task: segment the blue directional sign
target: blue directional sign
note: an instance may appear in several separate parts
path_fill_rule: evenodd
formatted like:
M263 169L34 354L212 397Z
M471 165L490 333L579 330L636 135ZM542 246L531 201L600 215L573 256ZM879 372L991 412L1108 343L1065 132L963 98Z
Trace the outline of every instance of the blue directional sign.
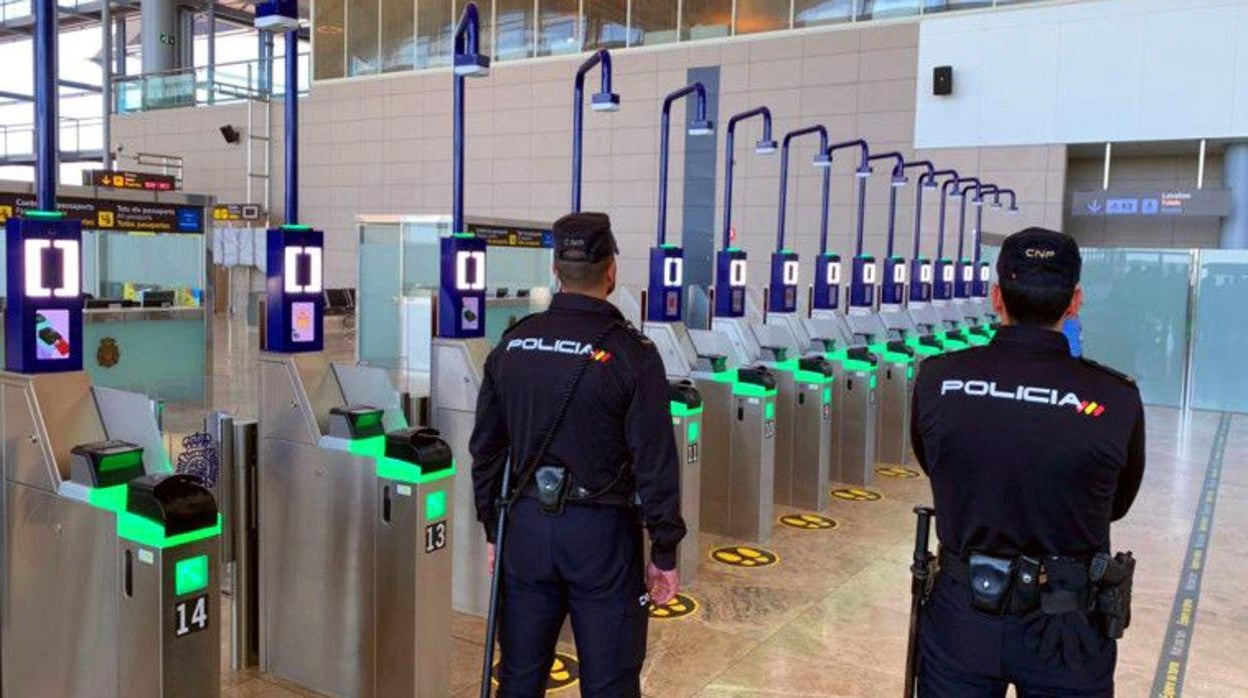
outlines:
M1160 206L1160 200L1153 198L1146 198L1141 201L1140 212L1143 215L1155 215L1158 213Z
M1139 207L1139 199L1135 198L1110 198L1106 200L1105 209L1106 215L1134 215L1138 213Z

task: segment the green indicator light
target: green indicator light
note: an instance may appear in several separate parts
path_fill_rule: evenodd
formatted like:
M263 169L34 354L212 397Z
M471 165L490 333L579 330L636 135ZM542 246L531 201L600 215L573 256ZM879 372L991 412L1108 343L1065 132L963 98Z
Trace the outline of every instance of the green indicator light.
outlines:
M296 231L311 231L312 229L311 225L293 224L286 224L281 226L281 230Z
M735 382L736 375L734 371L728 370L721 371L711 374L711 379L716 382L725 383L731 383Z
M207 587L209 583L209 556L205 554L177 561L175 565L175 595L181 596L201 590Z
M897 364L899 363L904 364L908 364L913 363L914 360L912 356L906 354L891 352L884 352L883 358L890 363Z
M731 246L726 248L726 251L731 252L740 252L741 248L735 246Z
M775 396L777 393L776 389L767 389L762 386L756 384L742 383L737 382L733 386L733 394L746 397L764 397Z
M815 384L821 384L831 382L834 378L831 376L827 376L819 372L802 370L795 371L795 380L800 383Z
M678 245L670 243L665 243L659 246L663 249L679 249Z
M834 361L842 361L846 359L848 355L847 348L825 353L825 358Z
M450 468L432 473L426 475L419 465L396 459L385 457L385 439L384 435L349 442L348 449L351 454L374 459L376 475L380 478L411 484L423 484L440 480L455 475L455 465L453 461Z
M907 368L907 378L909 379L913 379L915 375L915 371L913 366L911 366Z
M369 412L359 415L356 419L357 427L364 428L368 428L373 427L381 423L383 412Z
M119 537L150 547L161 549L171 548L218 536L222 529L220 513L215 525L173 536L166 536L163 524L122 510L118 513L117 526L117 533Z
M427 493L425 498L426 520L429 521L439 520L445 518L447 510L446 497L446 492L442 490Z
M688 423L687 437L688 443L697 443L700 433L700 422L696 421L692 421Z
M870 386L871 390L876 390L878 383L878 375L872 374L870 381Z
M877 369L873 364L863 361L851 359L848 359L843 361L844 368L849 371L866 371L873 372Z
M679 402L673 401L669 403L671 415L675 417L685 417L702 414L704 407L691 407Z
M89 491L88 502L95 507L115 512L123 512L126 508L128 496L128 487L125 483L117 486L101 488L95 488Z
M475 233L467 232L455 232L457 233L452 233L451 237L456 238L463 238L467 239L476 237Z
M780 254L786 255L790 255L793 254L792 250L787 248L784 248L780 250Z
M800 363L798 359L794 358L789 360L780 361L774 363L774 368L780 370L791 372L795 372L799 370Z
M29 210L22 215L24 217L33 219L50 220L62 219L65 218L65 213L59 211Z
M135 450L128 452L104 456L99 463L99 472L110 472L133 467L142 463L142 451Z
M768 402L765 406L765 419L770 420L775 418L775 402Z
M823 402L826 404L830 404L832 401L832 389L829 387L825 387L823 390Z

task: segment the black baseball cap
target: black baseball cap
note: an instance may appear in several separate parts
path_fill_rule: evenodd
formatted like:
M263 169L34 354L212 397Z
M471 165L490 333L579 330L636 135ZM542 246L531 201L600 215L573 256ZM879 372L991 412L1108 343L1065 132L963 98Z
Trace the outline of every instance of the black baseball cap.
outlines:
M997 270L999 281L1006 284L1014 283L1043 287L1074 289L1080 281L1082 262L1079 246L1071 237L1056 231L1035 227L1031 227L1010 235L1003 243L997 263Z
M610 219L607 214L595 212L579 212L567 214L556 221L552 227L556 260L595 263L618 253L618 247L611 229Z

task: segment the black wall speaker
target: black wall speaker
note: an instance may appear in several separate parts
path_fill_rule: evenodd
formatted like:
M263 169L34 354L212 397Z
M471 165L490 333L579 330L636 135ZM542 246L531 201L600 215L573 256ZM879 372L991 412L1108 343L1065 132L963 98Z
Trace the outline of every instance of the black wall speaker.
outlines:
M240 142L241 138L241 132L233 126L228 124L220 127L220 131L227 144L236 144Z
M933 94L937 96L947 96L953 94L953 70L952 66L939 66L934 68L933 73Z

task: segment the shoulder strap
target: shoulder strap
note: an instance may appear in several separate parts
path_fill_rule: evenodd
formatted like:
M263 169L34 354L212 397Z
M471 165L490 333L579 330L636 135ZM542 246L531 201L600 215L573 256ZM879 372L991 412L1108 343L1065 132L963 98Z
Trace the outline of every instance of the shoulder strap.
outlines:
M1082 363L1114 377L1133 386L1136 385L1136 381L1129 375L1085 357L1078 357Z
M547 454L555 436L565 417L573 397L582 377L590 364L595 360L595 354L605 340L613 333L623 328L624 324L618 321L613 321L589 342L596 352L583 355L561 391L554 418L543 432L538 448L525 464L517 479L515 487L505 497L505 503L510 504L525 487Z

